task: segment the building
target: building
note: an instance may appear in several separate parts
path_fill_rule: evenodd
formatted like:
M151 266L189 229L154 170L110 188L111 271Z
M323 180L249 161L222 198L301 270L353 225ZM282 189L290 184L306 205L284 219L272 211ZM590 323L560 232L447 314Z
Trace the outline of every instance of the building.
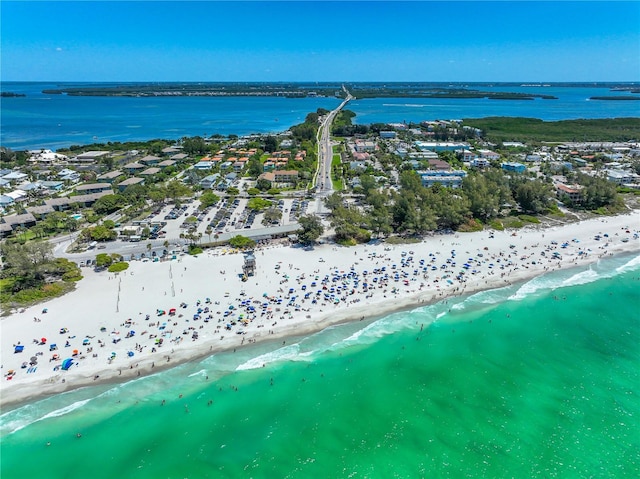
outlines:
M210 175L200 180L200 186L204 189L213 189L214 186L217 182L220 177L220 176L217 172L216 174Z
M140 163L134 162L127 164L123 167L125 171L129 174L135 174L140 171L142 171L147 168L146 166Z
M150 167L139 173L139 175L144 176L149 176L154 175L160 172L161 170L161 168L155 167Z
M166 160L162 161L156 165L159 166L157 167L164 168L174 166L176 163L176 161L171 159Z
M148 155L139 160L140 163L142 163L147 166L154 165L158 164L161 160L161 158L152 155Z
M568 185L560 183L555 185L556 191L557 196L562 199L564 197L569 197L570 200L575 203L579 203L583 201L582 189L585 188L581 185Z
M101 158L109 154L109 151L88 151L77 155L74 161L78 162L87 163L92 163Z
M614 183L618 185L622 185L624 184L633 182L635 178L633 174L622 170L616 170L612 169L606 171L607 176L607 180Z
M59 191L63 189L64 183L61 181L42 181L41 183L42 187L48 190L55 191Z
M470 166L471 166L475 168L485 168L489 166L490 164L489 160L488 160L484 158L478 158L476 157L470 161Z
M523 173L526 169L526 166L523 164L515 162L505 162L501 164L501 168L506 171L519 173Z
M51 150L47 149L40 150L30 150L29 153L31 155L28 161L33 163L44 164L51 164L55 163L59 161L66 161L69 159L64 155L55 153Z
M490 150L482 149L477 152L479 153L481 158L484 158L488 160L499 160L501 156L497 153Z
M415 144L418 149L423 150L429 150L438 152L441 151L450 151L463 150L469 147L469 145L465 143L445 142L432 142L416 141Z
M28 176L27 174L17 171L13 171L3 176L2 178L12 184L17 184L27 180Z
M131 177L121 182L117 185L120 191L124 191L128 186L139 185L143 185L145 180L142 178L135 177Z
M45 200L45 205L51 206L54 210L61 211L67 209L72 204L78 204L87 207L91 206L96 201L100 198L113 193L110 191L103 191L105 192L91 194L79 195L71 197L51 198Z
M75 188L75 191L81 194L86 194L99 193L105 191L112 192L112 186L108 183L93 183L89 184L85 184L79 185Z
M277 171L266 172L261 174L257 179L263 179L271 183L272 185L277 184L287 185L296 183L298 179L298 171L294 170L275 170Z
M387 139L394 139L397 137L397 133L394 131L380 131L380 138Z
M435 185L436 183L446 187L457 188L461 187L463 178L467 176L466 172L461 170L445 171L428 170L419 172L423 186L428 187Z
M97 177L96 180L101 183L107 183L112 184L114 180L123 175L125 174L121 171L119 170L115 170L113 171L107 172Z
M30 213L21 214L10 216L6 216L2 218L3 223L8 224L14 232L18 227L26 228L33 227L36 223L36 218Z
M429 168L433 170L447 171L451 170L450 164L445 161L437 159L430 159L428 160Z
M66 168L57 173L57 177L61 180L67 182L73 183L77 183L80 179L80 174L74 170L68 169Z
M183 153L179 153L170 157L170 160L177 161L181 161L189 157L188 156L188 155ZM167 161L166 159L165 161Z
M197 170L207 170L212 168L213 166L213 162L209 161L199 161L199 162L193 165L193 168Z

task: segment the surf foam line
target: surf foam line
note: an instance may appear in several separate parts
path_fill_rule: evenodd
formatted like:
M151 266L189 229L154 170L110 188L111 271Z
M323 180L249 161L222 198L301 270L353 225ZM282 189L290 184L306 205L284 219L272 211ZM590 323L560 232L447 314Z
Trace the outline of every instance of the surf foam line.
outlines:
M607 279L633 270L640 269L640 254L628 260L628 256L620 258L615 258L605 259L593 264L589 265L586 270L576 272L576 269L555 271L535 278L526 282L512 295L507 299L518 301L542 291L552 291L557 289L591 283L601 279ZM621 260L625 262L620 265Z

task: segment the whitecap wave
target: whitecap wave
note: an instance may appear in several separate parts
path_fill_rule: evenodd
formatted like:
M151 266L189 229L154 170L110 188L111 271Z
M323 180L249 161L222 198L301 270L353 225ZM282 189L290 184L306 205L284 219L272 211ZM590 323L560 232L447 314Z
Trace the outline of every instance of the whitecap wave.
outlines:
M18 410L3 414L0 418L2 433L12 434L26 427L46 419L55 418L69 414L87 404L93 398L89 398L74 402L64 407L56 409L50 412L38 417L38 411L32 406L26 406Z
M250 359L237 367L236 370L247 370L260 368L273 363L284 361L308 360L312 353L313 352L305 352L301 353L299 344L296 343L261 355Z
M623 265L619 266L616 270L617 273L623 273L634 270L640 268L640 255L633 257L630 261L629 261Z

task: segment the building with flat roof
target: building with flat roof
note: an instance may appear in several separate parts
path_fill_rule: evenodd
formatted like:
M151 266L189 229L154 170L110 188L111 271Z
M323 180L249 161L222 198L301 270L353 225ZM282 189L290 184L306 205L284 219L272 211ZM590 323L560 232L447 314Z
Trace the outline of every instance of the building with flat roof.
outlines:
M417 172L419 173L423 186L428 187L435 185L436 183L446 187L457 188L461 187L463 178L468 174L462 170L445 171L431 170Z
M128 186L137 185L143 185L145 180L142 178L135 177L131 177L121 182L117 185L120 191L124 191Z
M83 184L76 186L75 190L79 193L86 194L97 193L105 191L112 191L112 186L108 183L91 183L89 184Z
M515 162L505 162L501 164L501 168L506 171L519 173L523 173L526 169L526 166L523 164Z
M118 170L114 170L114 171L107 172L97 177L96 180L101 183L107 183L112 184L115 179L124 174L122 171Z
M108 155L110 151L88 151L83 153L78 154L73 160L78 162L89 163L94 162L99 159Z

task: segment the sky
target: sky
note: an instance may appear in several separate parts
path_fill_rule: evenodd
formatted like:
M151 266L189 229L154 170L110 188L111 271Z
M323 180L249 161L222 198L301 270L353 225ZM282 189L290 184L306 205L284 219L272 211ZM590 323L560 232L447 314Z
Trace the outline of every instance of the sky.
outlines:
M5 81L413 81L489 82L640 81L640 2L578 2L462 1L434 2L361 1L349 2L328 1L226 2L210 1L180 2L160 1L60 2L0 1L0 80Z

